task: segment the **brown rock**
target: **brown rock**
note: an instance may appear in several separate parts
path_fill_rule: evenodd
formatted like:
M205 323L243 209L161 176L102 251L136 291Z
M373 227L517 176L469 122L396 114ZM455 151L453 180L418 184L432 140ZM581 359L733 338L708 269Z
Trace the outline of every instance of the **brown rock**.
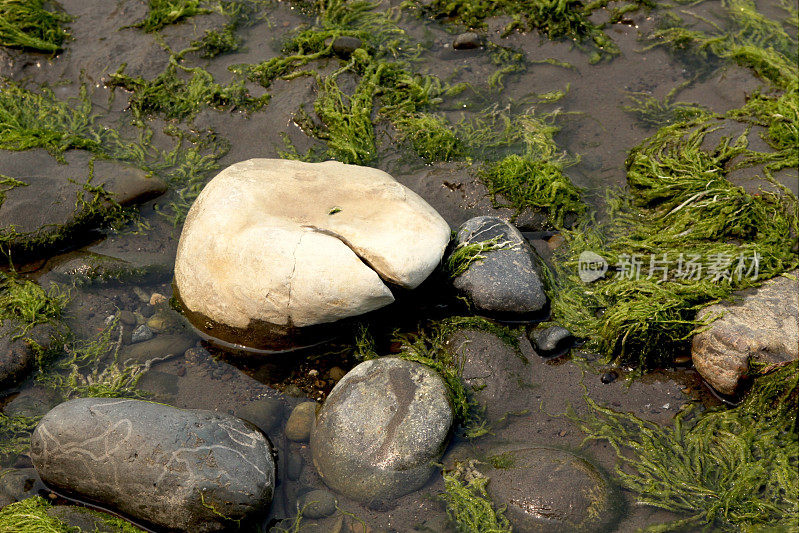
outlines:
M711 386L721 393L731 395L735 393L742 379L747 375L750 362L773 363L798 360L798 282L781 276L765 282L760 288L743 291L741 300L712 305L698 312L698 319L708 318L721 313L721 317L714 321L708 329L694 336L692 344L692 359L696 369ZM798 270L791 273L796 278Z

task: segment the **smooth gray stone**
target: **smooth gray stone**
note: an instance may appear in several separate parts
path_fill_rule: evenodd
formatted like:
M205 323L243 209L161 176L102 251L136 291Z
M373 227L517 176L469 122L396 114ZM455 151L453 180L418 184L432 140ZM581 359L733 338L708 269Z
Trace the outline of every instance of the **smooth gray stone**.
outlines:
M150 328L146 324L142 324L135 329L132 333L131 339L131 343L137 343L147 341L153 338L154 334Z
M231 415L199 410L181 410L170 406L138 400L95 398L81 398L60 404L44 416L31 437L31 459L42 480L52 488L77 498L95 503L161 529L199 532L220 531L231 525L231 520L247 521L262 516L268 511L275 485L275 466L270 442L263 433L251 425Z
M335 497L330 491L323 489L317 489L308 492L300 496L297 503L298 509L303 511L303 517L313 519L323 518L332 515L336 510L337 501Z
M597 468L585 459L567 451L552 448L507 445L493 449L487 456L500 455L511 461L507 468L493 468L489 466L482 468L490 479L488 490L496 505L506 507L506 515L512 523L515 532L526 533L585 533L609 530L610 526L619 519L620 497L615 488Z
M454 419L454 414L446 388L440 376L428 367L398 358L386 357L367 361L356 366L334 387L317 416L310 442L314 464L325 483L335 491L360 502L380 505L421 488L428 480L435 469L434 463L440 459L446 445Z
M234 414L238 417L248 421L255 425L265 433L270 433L278 424L282 420L284 411L284 402L278 399L266 397L248 403L243 406L236 408Z
M356 49L360 48L364 45L361 40L355 37L349 36L338 36L333 40L332 46L334 53L341 57L349 57Z
M293 409L286 424L285 431L287 439L296 442L308 442L316 414L317 402L302 402Z
M478 48L482 45L480 36L474 32L465 32L456 37L453 42L453 48L456 50L468 50Z
M535 253L519 231L509 223L496 217L483 216L470 219L459 228L455 240L455 245L472 244L497 238L499 244L507 243L504 248L483 252L484 258L472 262L466 271L454 280L454 287L462 293L477 310L497 315L526 315L539 313L544 310L548 302L539 274Z
M543 357L548 357L562 354L570 348L574 343L574 338L570 331L561 326L552 326L542 330L532 331L529 338L537 354Z
M36 345L46 348L50 344L56 329L46 324L40 324L23 333L21 325L14 320L6 320L4 324L0 325L0 388L4 389L12 387L24 380L34 363L36 356Z

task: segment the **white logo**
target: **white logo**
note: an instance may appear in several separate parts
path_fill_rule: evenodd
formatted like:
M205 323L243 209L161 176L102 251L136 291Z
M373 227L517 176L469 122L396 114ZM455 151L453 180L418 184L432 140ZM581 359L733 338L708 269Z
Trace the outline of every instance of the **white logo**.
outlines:
M608 270L608 263L603 257L591 251L585 251L580 254L578 268L579 277L583 282L588 283L595 281L603 277Z

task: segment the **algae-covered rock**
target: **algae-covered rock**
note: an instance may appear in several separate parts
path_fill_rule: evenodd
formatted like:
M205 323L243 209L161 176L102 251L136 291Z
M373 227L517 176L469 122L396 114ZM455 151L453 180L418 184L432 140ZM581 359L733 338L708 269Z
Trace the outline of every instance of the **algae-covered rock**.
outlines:
M52 488L77 498L98 504L160 529L202 532L223 530L236 520L247 520L262 516L268 510L274 489L275 469L271 445L263 433L241 420L230 415L198 410L181 410L170 406L137 400L94 398L81 398L61 404L44 416L31 437L31 459L42 480Z
M448 225L423 199L380 170L335 162L313 163L273 159L251 159L226 168L206 185L189 212L179 241L175 269L176 290L195 326L212 337L256 347L280 347L281 341L295 329L329 323L375 310L395 300L385 281L407 288L418 287L438 265L451 234Z
M37 351L50 345L55 330L52 326L45 324L37 324L27 331L15 320L6 320L0 327L0 388L9 388L16 385L25 378L35 362Z
M428 481L443 453L455 416L443 381L434 371L420 364L396 358L387 357L364 362L352 369L332 390L318 415L311 436L311 449L314 463L320 476L330 488L355 500L367 503L383 503L419 489Z
M70 150L64 154L66 164L60 163L42 148L22 152L0 151L0 175L15 180L3 182L4 197L0 207L0 230L4 244L14 249L33 253L57 246L74 237L75 230L90 228L102 223L115 208L115 204L124 206L139 203L164 193L167 189L163 182L132 166L110 160L94 159L91 153L80 150Z
M798 359L798 270L791 274L795 279L778 277L764 283L761 287L744 291L739 294L740 299L710 306L700 311L697 318L703 320L720 315L706 330L694 335L692 342L692 358L695 368L712 387L721 393L731 395L736 393L740 383L747 375L751 363L777 363Z
M519 231L509 223L496 217L480 216L469 220L459 227L455 241L455 254L460 248L490 242L492 246L479 253L484 258L478 258L468 264L466 271L457 276L453 283L454 287L462 293L477 310L491 314L504 315L528 315L542 312L547 304L547 297L537 269L535 253Z
M574 533L604 531L619 518L619 496L615 488L597 468L585 459L570 452L552 448L508 445L495 448L488 453L489 459L482 469L490 480L488 490L496 505L506 507L505 513L512 523L516 533Z

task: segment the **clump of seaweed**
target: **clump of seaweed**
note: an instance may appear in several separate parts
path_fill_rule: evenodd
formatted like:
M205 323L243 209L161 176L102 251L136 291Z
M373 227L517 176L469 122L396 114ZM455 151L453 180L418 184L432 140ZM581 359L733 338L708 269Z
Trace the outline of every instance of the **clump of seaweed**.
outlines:
M167 25L174 24L193 16L212 12L208 7L201 7L201 0L148 0L148 12L144 19L132 26L138 28L146 32L150 33L158 31Z
M239 49L241 41L235 32L251 24L260 6L267 3L263 0L220 0L215 10L229 19L222 28L206 31L203 37L191 43L193 48L199 51L201 58L210 59L220 55L233 52Z
M54 9L54 3L47 0L0 0L0 45L53 53L61 50L64 42L71 35L64 29L63 25L71 20L69 16Z
M504 508L495 508L488 495L486 488L490 480L475 468L474 461L466 464L458 464L456 468L448 472L442 472L446 491L439 496L445 503L448 516L453 524L460 533L468 533L479 532L486 533L508 533L512 531L510 523L504 514Z
M624 110L634 114L642 125L658 128L677 123L683 123L710 116L711 112L703 106L687 102L674 101L675 94L686 85L681 84L669 92L663 99L659 99L648 93L642 92L631 92L628 97L630 104L623 106Z
M0 273L0 324L10 319L20 324L24 333L37 324L47 323L59 318L69 299L69 294L55 284L47 291L34 282L8 274Z
M412 3L424 14L437 19L442 19L459 26L478 29L486 27L485 20L492 17L507 16L512 19L505 29L506 34L516 30L527 31L536 29L551 40L569 39L591 50L590 62L595 62L619 54L619 48L604 31L605 25L619 22L624 15L643 8L654 8L656 3L651 0L632 0L610 8L608 0L597 0L590 2L575 0L560 1L556 0L435 0L431 2L416 2ZM590 19L597 10L609 10L608 23L595 23Z
M768 368L755 380L751 391L739 407L715 409L692 417L688 413L678 414L672 429L603 407L588 399L589 413L584 417L569 414L587 434L587 439L608 441L615 450L620 461L617 472L624 487L636 493L640 503L687 515L685 519L648 529L654 531L687 530L710 526L722 531L740 531L766 524L790 529L796 527L798 519L798 364L794 362L775 368Z
M486 258L485 253L495 250L501 250L510 248L514 243L510 241L500 241L500 237L495 237L491 239L472 243L463 242L454 247L444 262L443 268L451 278L456 278L466 272L471 264L482 260Z
M130 92L129 107L136 123L142 124L145 118L158 114L168 119L176 119L181 120L194 117L203 107L230 110L238 109L252 111L263 107L269 101L269 95L258 97L251 97L242 81L234 81L227 85L222 85L215 83L211 74L199 67L186 67L179 65L174 54L165 70L151 81L125 74L125 63L114 73L109 76L108 87L121 88Z
M47 512L54 508L48 501L41 497L35 496L18 502L12 503L0 509L0 530L9 533L75 533L80 529L69 525ZM88 509L81 509L81 511L102 523L103 530L116 533L141 533L141 529L122 519L108 514Z

